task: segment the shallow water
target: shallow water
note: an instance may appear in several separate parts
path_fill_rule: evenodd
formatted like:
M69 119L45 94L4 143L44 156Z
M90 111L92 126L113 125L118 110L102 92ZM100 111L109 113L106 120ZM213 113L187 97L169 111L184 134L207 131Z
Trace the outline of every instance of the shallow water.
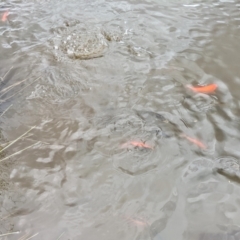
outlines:
M98 0L94 1L78 0L59 1L53 0L8 0L0 3L0 15L9 10L8 20L0 23L1 54L0 58L1 142L2 148L13 142L10 147L0 153L0 194L0 238L5 239L79 239L194 240L240 240L240 186L239 143L240 110L238 89L240 85L240 1L175 1L134 1ZM212 94L195 93L185 86L189 85L204 85L216 83L219 88ZM125 147L129 141L141 141L152 148ZM198 139L203 145L193 144L189 139ZM23 137L17 139L31 128L35 127ZM224 169L224 173L215 169ZM6 159L14 153L18 154Z

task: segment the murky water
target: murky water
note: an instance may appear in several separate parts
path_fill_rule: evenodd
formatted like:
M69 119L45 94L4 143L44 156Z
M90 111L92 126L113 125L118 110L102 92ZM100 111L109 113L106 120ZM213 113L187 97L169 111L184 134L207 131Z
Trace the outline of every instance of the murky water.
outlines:
M240 153L239 149L240 129L240 108L239 104L240 72L240 0L194 1L161 1L147 0L137 1L97 0L93 1L81 0L8 0L0 3L1 75L0 92L1 129L0 172L0 239L56 239L149 240L240 240ZM187 86L207 85L217 84L217 90L211 94L193 92ZM5 20L1 17L7 10L9 14Z

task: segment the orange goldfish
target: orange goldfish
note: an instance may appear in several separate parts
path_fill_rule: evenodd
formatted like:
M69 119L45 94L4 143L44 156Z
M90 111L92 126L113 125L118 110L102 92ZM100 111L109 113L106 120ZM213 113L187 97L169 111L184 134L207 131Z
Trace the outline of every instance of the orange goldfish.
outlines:
M130 147L128 146L131 145L135 147L144 148L153 149L153 147L151 147L151 146L140 141L130 141L128 142L124 144L123 143L121 147L124 148Z
M132 218L128 218L128 220L132 222L134 225L139 226L148 226L148 223L144 220L140 220Z
M7 9L7 11L3 13L1 20L4 22L7 20L7 16L9 15L9 11Z
M187 86L188 88L195 92L200 93L210 93L214 92L217 88L218 87L217 84L209 84L211 85L201 86L196 87L188 85Z
M204 149L206 149L207 148L205 144L204 144L200 141L194 138L188 137L190 136L182 135L182 137L184 137L189 141L201 148Z

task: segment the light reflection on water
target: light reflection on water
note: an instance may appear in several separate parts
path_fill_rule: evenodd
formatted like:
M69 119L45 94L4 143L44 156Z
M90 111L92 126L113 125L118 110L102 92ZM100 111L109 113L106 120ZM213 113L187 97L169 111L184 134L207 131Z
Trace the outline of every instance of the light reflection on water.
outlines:
M0 57L1 139L2 148L17 139L7 150L1 152L1 160L15 153L19 154L0 162L0 236L6 233L5 239L99 239L203 240L240 239L239 212L240 203L239 192L239 99L238 89L240 81L239 58L240 41L239 22L240 1L160 1L90 1L14 1L10 0L0 3L0 15L9 9L8 21L0 22L1 53ZM218 87L214 94L195 93L185 86L189 85L204 85L216 83ZM37 126L24 137L18 138L33 126ZM137 142L152 147L148 148L134 146ZM223 168L225 172L215 171L216 168ZM127 143L133 146L121 149Z

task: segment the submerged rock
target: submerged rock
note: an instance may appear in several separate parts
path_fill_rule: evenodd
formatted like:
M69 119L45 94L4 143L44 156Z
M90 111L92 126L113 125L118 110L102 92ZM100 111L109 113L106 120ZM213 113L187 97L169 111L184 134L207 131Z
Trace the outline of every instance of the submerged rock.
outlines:
M107 44L103 36L103 35L96 33L86 33L84 34L76 32L74 32L70 34L66 37L66 35L62 40L59 47L69 58L82 59L88 59L95 58L103 56L104 50L106 49L107 45Z
M121 41L123 35L121 32L107 29L108 28L101 28L87 25L73 20L71 21L69 20L62 25L55 28L51 29L51 31L55 36L51 39L49 41L54 51L54 55L57 60L64 60L65 57L72 59L90 59L95 58L102 57L106 51L108 47L108 42L117 42Z
M50 42L53 44L54 52L54 54L57 59L67 57L71 59L90 59L99 57L103 56L104 53L108 45L104 37L101 33L96 31L92 32L83 31L77 30L71 30L73 29L64 31Z

